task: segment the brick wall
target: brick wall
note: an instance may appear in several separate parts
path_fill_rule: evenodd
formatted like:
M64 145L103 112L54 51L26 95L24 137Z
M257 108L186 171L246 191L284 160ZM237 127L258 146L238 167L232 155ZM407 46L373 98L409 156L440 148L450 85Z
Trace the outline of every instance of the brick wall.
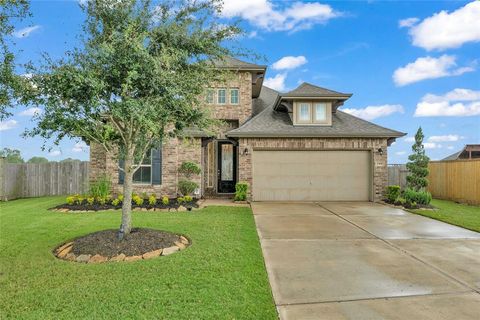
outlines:
M252 115L252 77L250 72L239 72L225 84L219 85L218 88L227 88L227 99L226 104L219 105L215 103L211 105L212 115L215 119L230 120L238 120L240 124L241 124ZM231 105L230 103L228 88L239 88L239 104Z
M157 197L164 196L175 197L177 194L177 184L179 177L177 171L182 162L187 161L193 161L200 165L202 160L201 138L195 138L186 140L172 139L167 140L163 145L162 150L162 185L148 185L134 184L133 188L135 193L140 193L145 192L149 194L155 193ZM117 164L116 156L112 154L107 155L103 148L97 144L92 143L90 147L90 181L94 181L101 175L106 174L111 177L113 193L118 194L123 193L123 187L118 182L119 174ZM191 179L201 185L202 176L198 176Z
M377 201L381 200L384 189L387 185L387 139L357 138L239 138L239 181L247 181L251 187L253 182L252 171L252 154L256 148L289 149L297 150L314 149L322 150L335 149L356 150L354 149L373 150L373 200ZM383 150L383 156L376 151L381 147ZM246 147L249 151L248 155L242 154Z

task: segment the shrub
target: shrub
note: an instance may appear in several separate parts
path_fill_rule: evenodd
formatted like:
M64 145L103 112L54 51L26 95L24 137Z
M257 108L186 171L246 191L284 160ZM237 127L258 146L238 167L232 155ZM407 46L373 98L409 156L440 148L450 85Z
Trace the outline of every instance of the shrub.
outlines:
M100 197L96 199L97 201L100 205L104 205L106 203L107 199L106 197Z
M123 203L124 198L123 194L119 194L117 198L119 201Z
M178 197L177 200L178 205L179 204L183 204L185 201L184 197Z
M235 195L234 200L237 201L246 201L247 198L248 184L247 182L237 182L235 186Z
M188 196L184 196L184 201L188 203L188 202L192 202L193 200L193 198L192 197L187 195Z
M395 206L396 205L403 206L407 203L406 202L405 198L404 198L400 196L398 196L394 201Z
M83 196L78 196L76 200L76 203L79 205L83 204L83 203L85 199L85 197Z
M89 197L87 198L87 202L89 205L93 205L95 201L95 198L93 197Z
M400 191L400 186L396 185L389 185L391 186L387 186L385 192L385 200L390 203L393 203L400 195L401 189Z
M157 200L155 194L151 194L149 198L148 199L149 205L153 206L154 205L155 205Z
M121 202L119 198L115 198L117 199L112 200L112 205L114 206L118 206L120 203Z
M198 184L192 181L188 180L180 180L178 184L178 187L180 192L183 196L190 195L198 188Z
M133 202L138 206L142 206L144 202L144 199L141 197L137 195L134 195L132 198Z
M168 203L170 202L168 197L167 196L163 196L162 199L162 204L166 206L166 205L170 204Z
M66 198L66 202L68 205L72 205L76 203L77 199L77 196L75 195L71 196L69 196Z
M105 199L110 195L111 189L111 182L107 175L106 177L106 175L100 177L97 181L91 183L89 191L89 197L100 198L105 198Z
M196 163L188 161L185 162L184 161L178 170L178 172L182 174L188 179L190 179L193 175L197 175L201 173L201 168Z
M415 202L416 204L427 205L431 203L432 197L430 193L424 190L416 191L410 188L406 188L403 192L403 196L407 202L407 203L411 203Z

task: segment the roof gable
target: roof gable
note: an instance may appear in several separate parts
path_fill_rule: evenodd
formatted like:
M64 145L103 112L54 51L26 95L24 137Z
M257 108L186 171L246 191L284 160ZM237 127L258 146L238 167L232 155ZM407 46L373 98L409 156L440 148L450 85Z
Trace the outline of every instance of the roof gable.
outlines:
M347 99L353 94L343 93L339 92L321 87L304 82L295 89L286 93L281 94L281 98L298 97L328 97L343 98Z

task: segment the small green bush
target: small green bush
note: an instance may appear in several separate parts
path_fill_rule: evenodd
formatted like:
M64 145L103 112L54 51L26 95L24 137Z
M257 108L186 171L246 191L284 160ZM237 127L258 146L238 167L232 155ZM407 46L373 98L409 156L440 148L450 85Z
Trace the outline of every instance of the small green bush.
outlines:
M85 200L85 196L78 196L76 200L76 204L80 205L83 204L84 200Z
M422 190L420 191L416 191L410 188L406 188L403 192L402 196L404 197L407 202L407 203L411 203L415 202L418 206L418 204L425 205L429 205L432 199L432 197L430 193L426 191Z
M393 203L396 205L403 206L406 204L406 200L403 197L399 196L398 196Z
M105 197L100 197L96 199L97 201L100 205L104 205L107 201L107 198Z
M235 186L235 195L234 200L237 201L246 201L247 199L248 183L246 182L237 182Z
M119 194L117 198L119 201L123 203L124 198L123 194Z
M188 203L188 202L192 202L193 200L192 196L186 195L188 196L184 196L184 201Z
M89 197L100 198L105 198L105 199L110 195L111 189L111 181L108 176L104 175L94 182L91 183L89 191Z
M170 204L168 203L170 202L168 197L167 196L163 196L162 199L162 204L166 206L166 205Z
M179 204L183 204L185 201L184 197L178 197L177 200L178 205Z
M144 199L141 197L137 195L134 195L132 198L133 202L138 206L142 206L144 202Z
M178 170L178 172L182 174L188 179L189 179L194 175L198 175L201 173L201 169L197 163L189 161L184 161L186 162L183 162Z
M192 181L188 180L180 180L178 183L178 187L180 192L183 196L190 195L198 188L198 184Z
M401 186L395 185L389 185L391 186L387 186L385 192L385 198L387 202L392 203L399 197L401 192L400 187Z
M95 201L95 198L93 197L89 197L87 198L87 202L89 205L93 205Z
M114 206L118 206L121 202L119 198L115 198L117 199L112 200L112 205Z
M157 200L155 194L151 194L149 198L148 199L149 205L153 206L154 205L156 204Z
M66 198L66 202L68 205L72 205L76 203L77 201L77 196L75 195L71 196L69 196Z

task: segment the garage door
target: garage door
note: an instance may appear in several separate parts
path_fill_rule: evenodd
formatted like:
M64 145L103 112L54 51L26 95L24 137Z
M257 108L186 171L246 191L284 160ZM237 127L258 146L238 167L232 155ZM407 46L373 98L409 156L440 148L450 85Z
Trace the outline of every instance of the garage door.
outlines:
M371 160L369 151L262 151L254 150L253 155L253 200L258 201L369 201L371 192Z

